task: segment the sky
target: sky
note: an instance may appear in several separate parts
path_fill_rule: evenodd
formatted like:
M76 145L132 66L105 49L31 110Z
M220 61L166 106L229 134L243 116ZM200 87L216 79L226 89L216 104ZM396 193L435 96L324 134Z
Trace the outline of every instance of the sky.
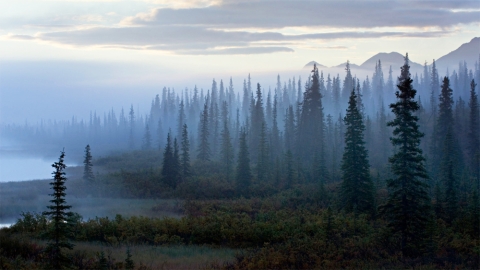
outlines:
M112 108L116 110L133 105L146 113L151 100L164 86L179 89L198 87L208 89L213 78L227 80L232 76L236 90L240 89L243 79L250 73L254 82L260 81L265 87L274 86L277 73L284 77L301 76L305 78L309 73L301 68L307 63L314 60L326 66L333 66L348 61L359 64L379 52L408 52L411 59L419 63L430 62L454 50L480 33L480 1L323 1L175 0L102 0L62 0L6 1L0 2L0 124L28 122L43 119L68 119L74 114L86 118L90 111L104 112Z

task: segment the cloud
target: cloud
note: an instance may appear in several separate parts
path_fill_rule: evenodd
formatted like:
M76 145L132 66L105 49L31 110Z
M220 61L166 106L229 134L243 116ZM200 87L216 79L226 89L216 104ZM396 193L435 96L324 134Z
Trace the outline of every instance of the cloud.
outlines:
M444 36L458 30L458 24L480 23L480 1L364 1L280 1L191 0L168 1L164 0L143 0L158 6L149 12L137 14L112 23L117 18L116 13L101 13L106 15L91 14L74 16L61 16L55 19L55 28L46 29L34 35L6 35L8 39L32 40L79 47L119 48L137 50L155 50L178 54L197 54L201 55L224 54L247 54L258 53L291 52L298 46L327 49L345 49L345 47L319 43L324 41L349 39L396 38L412 37L423 38Z
M85 29L40 33L33 36L21 35L6 35L8 39L34 40L78 47L93 47L133 49L142 50L155 50L183 54L213 55L218 54L243 54L283 52L293 52L291 47L303 43L315 43L316 41L346 39L361 39L389 37L424 37L441 36L449 33L444 31L422 32L398 32L356 31L334 32L288 35L277 32L228 31L215 29L209 29L198 26L139 26L137 27L96 27ZM343 49L337 46L329 49Z
M286 47L242 47L238 48L230 48L210 50L188 50L184 52L178 52L179 54L202 55L238 55L261 54L273 53L284 52L294 52L294 50L290 48Z
M349 48L345 46L323 46L318 48L325 49L340 50L344 50Z
M8 34L10 35L6 35L7 40L8 39L17 40L35 40L36 38L32 36L26 35L18 35Z
M243 28L247 27L266 28L279 28L300 26L333 27L337 28L342 27L365 28L380 27L449 27L459 24L480 23L480 1L347 1L223 1L219 4L200 8L189 8L179 9L159 8L153 9L148 13L140 13L122 20L122 24L131 25L202 25L211 27L216 26L224 28ZM469 12L455 12L459 10L469 10Z
M160 6L163 8L181 9L192 8L200 8L212 6L221 4L223 2L220 0L177 0L173 1L169 0L144 0L147 2L155 4Z

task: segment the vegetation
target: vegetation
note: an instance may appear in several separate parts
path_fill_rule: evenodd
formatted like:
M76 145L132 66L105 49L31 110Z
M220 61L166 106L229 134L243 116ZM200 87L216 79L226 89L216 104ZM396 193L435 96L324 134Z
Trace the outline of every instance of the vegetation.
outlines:
M66 167L64 161L65 153L62 151L58 161L51 165L56 169L53 173L54 177L53 181L49 184L52 186L53 192L50 196L54 198L49 201L53 204L46 207L50 210L42 213L51 220L52 225L49 231L46 232L50 241L45 248L45 252L48 259L48 267L55 269L62 269L67 267L70 263L69 258L64 254L63 249L72 249L73 245L68 242L70 220L73 215L73 212L66 212L72 207L66 204L65 195L66 197L65 189L66 191L65 182L67 179L64 171ZM45 221L48 219L44 218L42 219Z
M0 229L0 269L25 269L60 268L67 265L73 269L193 269L297 269L330 268L334 269L477 268L480 263L479 138L479 108L473 72L469 73L463 68L440 82L436 66L412 80L407 55L397 82L397 90L394 97L394 80L391 69L385 84L381 62L377 62L373 76L362 83L353 75L347 62L345 79L323 74L315 65L307 81L296 77L283 83L278 75L275 89L267 90L258 84L255 92L249 75L238 94L234 92L231 79L228 88L214 80L210 91L188 90L180 94L167 88L153 100L150 116L135 115L132 105L127 115L122 111L118 119L111 111L102 123L95 113L88 125L71 123L63 128L64 142L77 143L77 134L92 142L85 148L84 168L71 168L73 181L65 182L64 152L54 166L53 199L48 211L41 214L33 206L46 204L46 183L41 181L1 184L18 195L14 198L0 187L0 203L8 209L8 216L21 215L11 227ZM37 143L50 139L50 131L36 130ZM102 157L91 157L90 144L95 153L104 153L108 147L117 151ZM27 127L12 127L7 133L29 134ZM423 104L418 95L428 93L431 99L429 104ZM456 91L463 92L469 87L468 105ZM73 204L72 210L86 214L69 214L66 198ZM97 173L93 182L93 162Z

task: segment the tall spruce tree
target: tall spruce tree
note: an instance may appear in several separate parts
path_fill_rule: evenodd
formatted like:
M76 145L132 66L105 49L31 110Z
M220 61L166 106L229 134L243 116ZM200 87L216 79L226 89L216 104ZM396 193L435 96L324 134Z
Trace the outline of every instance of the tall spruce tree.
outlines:
M321 93L320 92L319 76L317 68L315 64L312 72L311 81L307 84L309 85L306 89L303 100L300 118L298 124L297 149L297 155L302 158L302 160L308 164L310 164L314 161L314 157L317 157L317 162L324 165L324 131L325 127ZM318 181L323 181L323 179L315 179ZM324 172L321 173L323 176Z
M261 130L259 136L258 146L257 165L257 179L260 181L266 181L268 177L269 168L269 160L267 135L265 122L263 122L261 128Z
M423 135L419 130L418 119L414 114L419 108L418 104L415 100L416 91L412 86L412 79L410 78L408 53L405 58L405 63L401 68L401 74L399 78L398 91L396 92L397 102L389 105L396 118L387 124L395 129L391 141L396 150L389 160L394 178L387 180L388 196L386 204L381 207L381 211L387 219L388 225L394 233L398 233L400 237L401 251L406 256L416 256L422 253L425 247L426 231L429 215L429 197L427 191L428 186L425 180L428 178L424 164L425 159L420 148L420 142Z
M188 131L187 124L184 124L182 129L181 150L182 151L180 161L181 170L181 174L183 179L191 175L190 156L190 145L188 135Z
M129 148L132 149L135 147L134 133L135 127L135 116L133 106L132 104L130 109L129 116L129 123L130 127L129 140Z
M87 183L91 183L93 182L95 177L93 171L92 166L93 168L91 151L90 145L88 145L85 147L84 166L83 178Z
M478 96L475 90L476 85L474 80L472 80L470 86L470 95L469 106L470 110L469 115L468 143L469 164L471 172L475 176L476 180L476 185L477 193L480 188L480 112L479 107Z
M181 177L180 156L180 154L179 147L177 142L177 138L175 138L174 141L174 145L173 150L174 148L173 157L173 175L171 185L175 190L177 186L180 183Z
M357 97L354 90L350 96L349 105L344 120L346 128L345 141L345 148L341 166L343 183L342 181L341 195L343 207L346 211L351 212L355 210L361 213L373 214L374 210L374 186L370 176L368 157L368 153L365 147L364 135L365 127L363 123L363 118L357 106Z
M234 155L234 150L232 145L230 133L228 125L226 120L225 119L223 128L221 134L221 144L222 142L220 154L221 154L221 161L223 165L223 171L228 182L229 180L230 182L233 169Z
M200 116L199 133L199 142L197 159L205 161L209 161L211 156L210 149L209 136L210 134L209 129L208 108L207 101L204 105L204 109L201 114Z
M247 136L246 132L243 127L240 132L239 146L239 150L237 162L236 177L236 189L238 194L245 196L247 195L252 181L252 176L250 166L250 160L247 142Z
M167 136L167 141L164 152L163 157L163 164L161 174L162 174L164 183L171 187L175 189L178 181L179 171L178 152L178 148L177 143L175 138L173 147L172 145L171 136L171 132L169 132Z
M53 180L50 184L54 193L48 194L54 198L49 202L53 204L46 207L50 210L43 212L43 215L49 216L53 225L48 233L49 241L45 250L48 260L48 267L54 269L62 269L67 268L70 264L70 260L63 251L65 249L72 249L74 245L68 241L68 237L71 231L70 228L71 225L68 221L71 216L73 216L73 213L68 211L72 206L67 205L65 198L66 195L65 190L66 190L65 183L67 179L65 176L65 172L66 166L64 162L65 152L62 150L58 162L53 162L52 167L55 169L53 173Z
M458 208L458 203L456 183L455 175L454 170L454 162L455 152L454 145L453 130L450 126L444 139L444 143L443 154L446 158L443 158L441 166L442 180L445 191L444 200L445 217L447 222L450 223L455 219Z
M286 188L288 189L292 187L294 183L294 166L293 155L290 149L288 149L285 155L285 164L286 168L285 187Z
M142 148L145 150L150 150L152 147L151 139L151 135L150 131L149 126L147 123L145 126L145 131L143 139L143 143Z

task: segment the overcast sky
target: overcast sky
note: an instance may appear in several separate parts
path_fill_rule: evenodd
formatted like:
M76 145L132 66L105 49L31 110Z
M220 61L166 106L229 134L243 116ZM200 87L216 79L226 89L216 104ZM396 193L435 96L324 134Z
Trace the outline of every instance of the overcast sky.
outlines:
M25 119L52 118L62 110L70 108L66 115L93 110L105 111L114 106L120 107L143 100L147 105L155 93L159 93L162 87L191 88L195 83L206 89L213 78L227 80L231 75L239 87L249 72L253 78L276 72L290 76L301 76L301 68L308 62L314 60L326 66L335 66L348 60L359 65L378 52L408 52L412 60L421 63L439 58L480 34L480 1L296 1L167 0L106 0L102 1L84 0L0 1L0 122L17 122ZM33 107L45 101L43 111L32 115ZM97 96L97 103L87 101L93 95ZM18 109L19 102L27 102L22 110ZM15 115L10 111L16 108ZM60 102L53 102L56 97Z

